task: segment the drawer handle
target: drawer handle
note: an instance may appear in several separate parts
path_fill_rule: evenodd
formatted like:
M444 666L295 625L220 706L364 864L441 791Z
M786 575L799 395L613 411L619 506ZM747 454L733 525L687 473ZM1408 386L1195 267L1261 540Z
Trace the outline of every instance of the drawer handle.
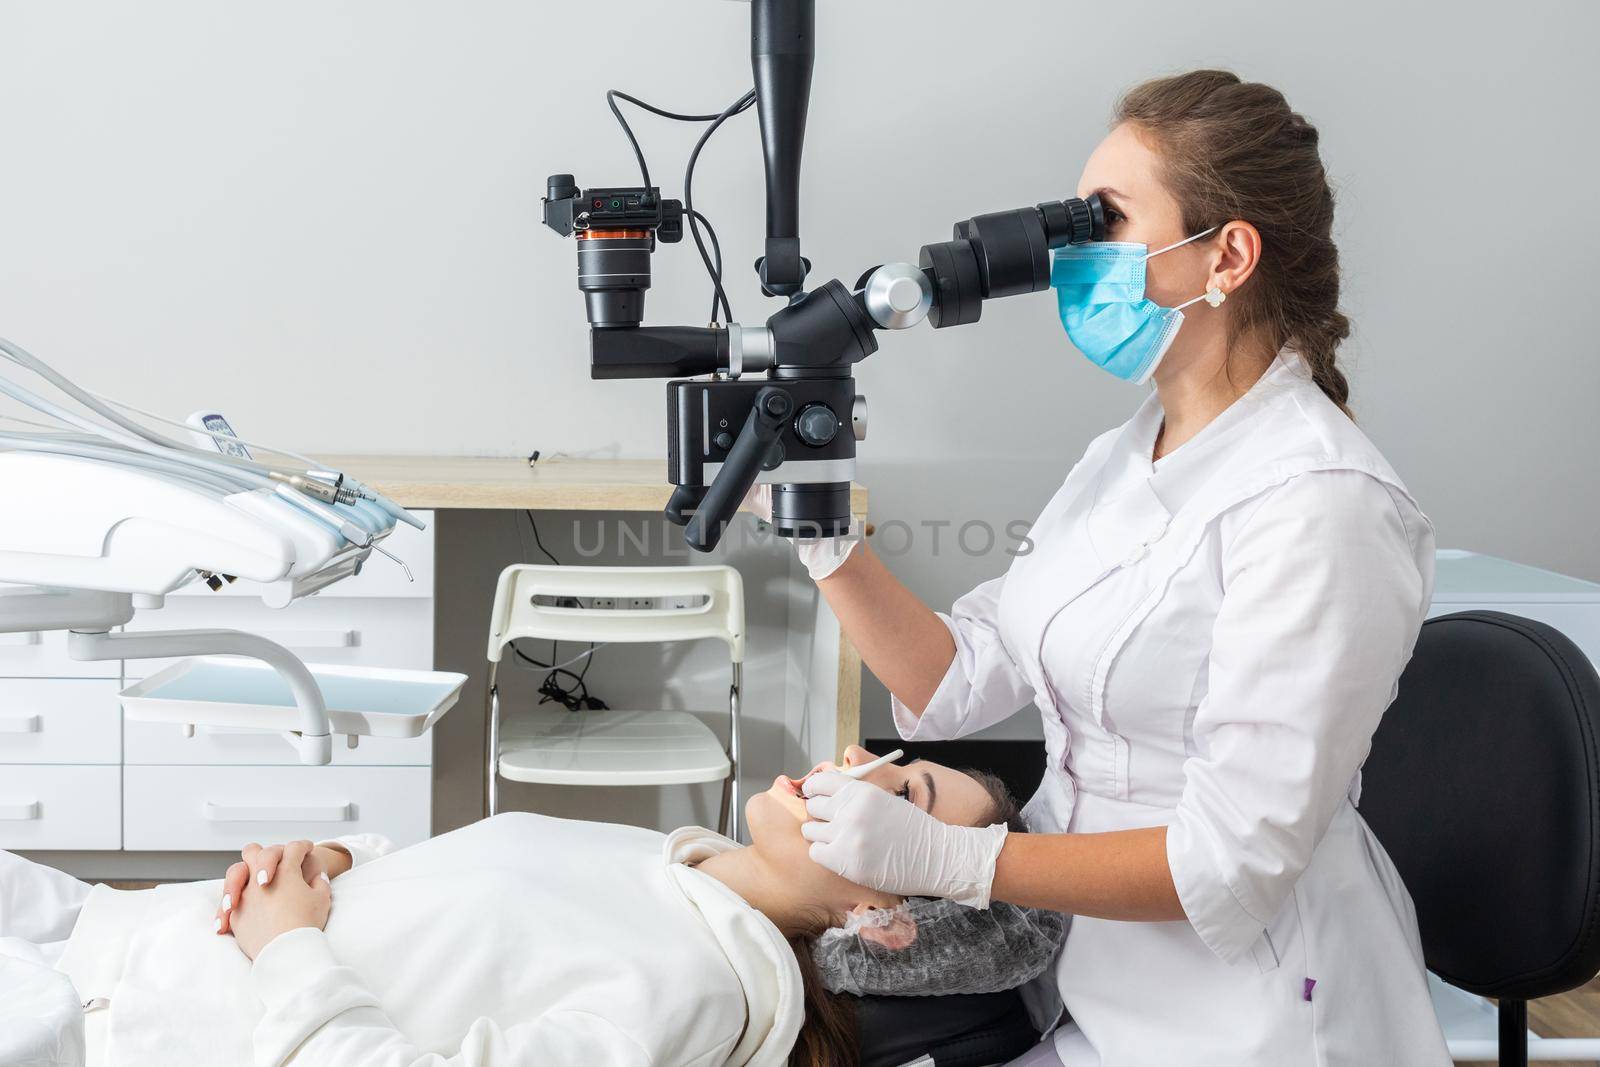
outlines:
M36 631L0 634L0 647L32 646L41 643L42 634Z
M39 819L40 813L40 807L37 801L30 802L0 803L0 820L9 821L26 821Z
M260 636L291 649L351 648L358 644L358 631L348 630L301 630L297 631L261 631Z
M247 822L270 821L310 822L343 822L351 820L351 807L349 803L333 805L230 805L207 801L204 805L204 817L210 822Z
M0 734L17 734L38 733L41 729L40 715L27 715L25 716L0 716Z

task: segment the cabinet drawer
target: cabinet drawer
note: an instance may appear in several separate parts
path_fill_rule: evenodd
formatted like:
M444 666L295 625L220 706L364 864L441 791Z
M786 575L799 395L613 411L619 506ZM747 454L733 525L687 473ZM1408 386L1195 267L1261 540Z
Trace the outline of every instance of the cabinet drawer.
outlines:
M0 633L0 677L40 677L119 679L121 667L120 662L81 662L72 660L67 653L66 633L62 631Z
M431 768L422 767L271 767L131 766L124 768L123 847L127 850L234 850L251 841L274 842L304 838L320 840L358 832L380 833L403 845L419 842L429 836L431 816Z
M376 552L369 555L360 574L339 581L318 592L314 598L432 598L434 582L434 514L430 511L415 511L428 528L420 531L405 524L398 524L392 534L380 543L384 550L403 560L415 579L408 582L404 571L398 564ZM214 592L198 581L173 594L175 598L226 599L251 599L260 597L260 584L241 580Z
M184 736L181 727L172 724L129 720L123 723L123 761L130 765L202 764L301 765L296 751L279 732L199 725L192 736ZM334 736L332 758L334 766L361 765L427 766L432 762L432 730L416 738L361 738L357 749L349 749L343 736ZM0 753L4 753L4 735L0 735Z
M431 667L433 652L433 601L428 599L326 599L316 596L279 609L268 608L257 599L174 597L161 610L142 613L127 627L131 631L182 629L234 629L259 635L283 645L302 660L318 663L424 669ZM133 659L125 662L125 675L130 682L151 676L177 659Z
M115 850L121 846L121 768L116 766L0 765L0 847L9 850Z
M118 700L119 682L108 680L66 679L0 679L0 764L23 763L54 764L118 764L121 760L121 718Z

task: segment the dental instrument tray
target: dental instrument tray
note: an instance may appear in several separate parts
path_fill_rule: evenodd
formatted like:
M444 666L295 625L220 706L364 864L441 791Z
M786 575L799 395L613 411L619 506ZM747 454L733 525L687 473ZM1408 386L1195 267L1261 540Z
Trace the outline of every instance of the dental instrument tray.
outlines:
M290 685L269 665L254 661L224 657L193 657L174 664L121 692L124 713L133 720L281 731L295 729L300 716ZM325 699L330 731L336 734L399 738L418 737L455 705L467 676L459 673L337 665L306 664Z

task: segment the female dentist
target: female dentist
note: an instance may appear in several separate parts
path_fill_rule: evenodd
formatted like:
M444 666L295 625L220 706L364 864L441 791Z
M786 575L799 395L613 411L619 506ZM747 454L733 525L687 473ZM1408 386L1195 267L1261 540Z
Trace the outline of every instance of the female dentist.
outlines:
M1356 810L1362 764L1431 601L1434 542L1430 525L1386 460L1350 419L1335 350L1350 328L1337 306L1340 267L1330 232L1334 206L1313 129L1274 89L1219 71L1199 71L1140 84L1119 103L1113 128L1088 161L1077 194L1099 193L1107 209L1107 242L1057 250L1051 270L1067 341L1109 374L1156 388L1129 422L1096 438L1032 527L1034 550L939 614L918 601L856 537L803 544L801 556L866 663L892 692L894 721L905 740L955 739L1003 720L1031 701L1042 710L1047 759L1044 781L1025 813L1035 834L944 825L883 791L829 772L807 780L813 858L852 881L893 893L949 896L979 908L996 899L1074 914L1054 983L1070 1019L1055 1031L1054 1052L1064 1065L1265 1064L1449 1064L1427 988L1413 906L1391 862Z

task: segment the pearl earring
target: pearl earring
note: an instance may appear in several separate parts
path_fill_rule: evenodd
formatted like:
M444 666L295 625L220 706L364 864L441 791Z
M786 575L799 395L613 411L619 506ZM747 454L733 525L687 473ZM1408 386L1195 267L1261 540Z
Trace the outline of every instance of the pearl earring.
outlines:
M1221 290L1219 286L1213 285L1206 290L1204 297L1205 301L1213 308L1220 306L1226 298L1226 294Z

